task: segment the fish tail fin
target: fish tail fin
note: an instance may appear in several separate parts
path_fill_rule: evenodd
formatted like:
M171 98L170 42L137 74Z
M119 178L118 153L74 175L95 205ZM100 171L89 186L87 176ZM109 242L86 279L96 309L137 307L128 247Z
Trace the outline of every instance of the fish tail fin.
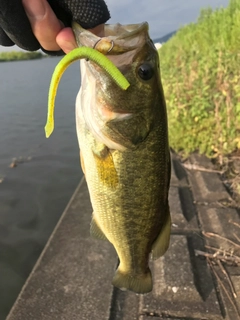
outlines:
M152 287L153 287L151 271L149 269L146 273L139 275L135 276L129 273L124 273L118 268L112 281L112 284L122 290L128 290L141 294L147 293L152 291Z

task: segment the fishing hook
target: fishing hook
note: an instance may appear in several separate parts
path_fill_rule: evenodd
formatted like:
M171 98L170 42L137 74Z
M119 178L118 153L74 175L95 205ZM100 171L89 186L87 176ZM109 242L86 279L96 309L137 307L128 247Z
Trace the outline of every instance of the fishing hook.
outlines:
M107 53L111 52L112 48L113 50L114 45L114 41L112 39L111 41L111 47L107 52Z
M110 53L112 50L114 46L114 42L115 41L111 40L111 46L108 50L107 53ZM93 46L93 49L95 49L97 45L102 39L101 37L100 40L99 38ZM89 61L88 57L87 59L84 60Z

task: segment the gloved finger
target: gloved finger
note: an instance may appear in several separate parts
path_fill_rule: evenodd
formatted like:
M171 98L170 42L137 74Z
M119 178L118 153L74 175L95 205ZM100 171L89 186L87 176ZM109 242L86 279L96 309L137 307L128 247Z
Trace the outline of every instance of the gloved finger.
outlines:
M4 29L0 28L0 45L7 46L13 46L14 44L6 34L3 30Z
M61 50L57 43L56 40L57 35L64 26L58 19L55 14L46 0L21 0L31 25L32 30L41 47L48 51L54 51Z
M107 20L109 20L110 16L107 6L104 0L57 0L59 1L53 0L48 0L48 1L58 18L63 22L66 27L71 27L72 22L74 21L80 24L83 28L87 29L91 29L101 24L106 23Z
M33 51L38 50L40 46L31 29L30 23L28 19L24 9L22 5L22 0L16 0L12 1L8 0L0 0L0 23L1 27L14 44L22 48L29 51ZM4 37L4 41L7 39Z

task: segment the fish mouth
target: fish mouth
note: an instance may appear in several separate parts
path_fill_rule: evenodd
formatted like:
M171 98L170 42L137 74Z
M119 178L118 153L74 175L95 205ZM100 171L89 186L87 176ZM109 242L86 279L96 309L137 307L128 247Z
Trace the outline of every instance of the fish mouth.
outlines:
M103 36L100 37L85 29L75 22L73 22L72 26L73 30L77 43L79 47L84 46L90 47L94 48L104 54L116 55L134 50L140 47L146 40L148 36L148 32L149 26L147 22L136 24L123 25L119 24L108 24L104 25Z

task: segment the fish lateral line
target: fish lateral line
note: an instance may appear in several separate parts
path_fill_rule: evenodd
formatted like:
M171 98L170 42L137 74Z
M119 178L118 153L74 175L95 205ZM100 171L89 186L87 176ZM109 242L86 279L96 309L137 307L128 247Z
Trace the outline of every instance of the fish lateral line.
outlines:
M70 65L74 62L81 59L87 59L94 62L106 72L119 87L123 90L127 90L130 85L128 81L121 72L105 55L94 49L87 47L80 47L73 50L61 59L55 68L51 80L49 89L48 100L48 106L47 121L45 126L45 130L46 138L49 138L52 133L54 129L54 116L55 100L59 83L63 74L68 67Z

